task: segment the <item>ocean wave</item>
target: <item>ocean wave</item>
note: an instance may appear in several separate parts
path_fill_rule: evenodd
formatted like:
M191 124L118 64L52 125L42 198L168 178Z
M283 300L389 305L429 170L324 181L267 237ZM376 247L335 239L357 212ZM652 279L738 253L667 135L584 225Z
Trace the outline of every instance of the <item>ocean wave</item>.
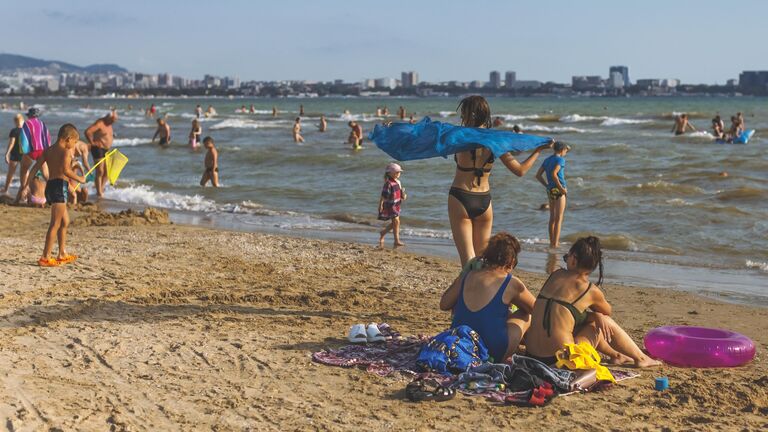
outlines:
M372 122L384 120L384 117L374 116L376 115L362 114L342 114L338 117L334 118L327 118L327 120L334 121L355 121Z
M643 124L652 122L652 120L642 119L632 119L618 118L608 117L602 121L601 126L611 126L622 125L639 124Z
M759 189L746 186L743 186L738 188L719 192L715 195L717 199L723 201L748 201L763 200L768 196L768 192L762 189Z
M147 138L119 138L113 140L113 146L118 147L129 147L136 146L144 144L150 144L151 140Z
M440 117L445 118L456 115L458 114L454 111L439 111L439 113L438 113Z
M700 194L704 192L703 189L696 186L673 183L662 180L656 180L654 181L638 184L633 187L625 188L629 190L640 191L644 193L663 194L668 194L673 193L681 195L689 195Z
M746 260L746 267L752 269L756 269L764 273L768 273L768 262L761 262L749 260Z
M696 131L681 135L676 135L675 138L688 139L702 139L710 141L714 140L715 138L713 135L706 131Z
M195 195L191 196L178 194L171 192L154 191L150 186L144 185L130 185L130 186L118 188L107 188L104 193L105 198L126 203L143 205L168 209L189 211L210 212L218 210L216 203L199 195Z
M155 126L147 123L122 123L121 126L128 128L152 128Z
M245 129L272 128L284 127L289 122L284 120L274 121L260 121L241 119L227 119L210 126L210 129L215 130L231 128Z
M503 114L496 115L507 121L530 120L535 120L540 118L541 117L537 114L526 115L504 114Z
M421 229L419 228L405 228L400 231L405 235L411 237L429 238L442 239L452 239L452 235L450 231L446 230Z
M626 234L603 234L587 231L569 234L563 237L563 239L572 243L583 237L591 236L595 236L599 238L602 247L606 249L633 252L645 252L678 255L679 251L675 249L660 246L641 241Z
M602 121L607 119L607 117L589 116L577 114L565 115L567 116L560 117L559 121L565 123L588 122L593 122Z
M518 125L524 132L532 131L537 132L562 133L595 133L600 131L587 129L582 129L574 127L564 126L551 126L553 127L538 125Z

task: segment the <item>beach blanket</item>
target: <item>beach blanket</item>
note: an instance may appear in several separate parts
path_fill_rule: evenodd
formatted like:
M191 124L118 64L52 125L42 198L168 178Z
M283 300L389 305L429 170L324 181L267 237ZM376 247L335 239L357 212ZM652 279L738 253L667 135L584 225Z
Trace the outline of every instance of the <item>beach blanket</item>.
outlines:
M488 148L496 158L510 152L531 150L549 142L551 138L515 133L511 131L466 127L432 121L429 117L425 117L416 124L406 123L394 123L388 126L376 125L369 135L369 139L390 156L399 161L404 161L431 158L439 156L445 157L449 155L482 147Z
M28 150L26 153L36 152L41 152L49 147L51 138L48 130L45 124L37 117L26 119L22 128L22 133L24 136L22 143L25 139L28 143Z

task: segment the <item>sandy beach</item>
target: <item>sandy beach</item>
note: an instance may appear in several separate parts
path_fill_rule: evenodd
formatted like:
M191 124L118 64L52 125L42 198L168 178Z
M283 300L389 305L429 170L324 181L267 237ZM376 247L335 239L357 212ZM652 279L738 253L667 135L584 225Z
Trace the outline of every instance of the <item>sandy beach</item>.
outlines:
M672 290L611 286L605 288L618 322L639 342L647 330L664 324L687 324L727 328L750 336L759 348L756 361L740 369L685 369L670 367L642 371L642 377L625 381L604 392L556 398L551 405L539 409L496 406L479 397L460 396L446 403L409 403L404 398L405 378L381 378L361 370L329 367L311 362L311 352L344 345L346 331L353 323L387 322L404 334L435 334L449 326L449 315L438 310L439 296L458 272L456 262L406 253L376 250L373 246L214 230L169 224L162 214L140 212L121 217L79 213L70 229L69 250L81 257L75 264L57 268L37 267L50 211L0 205L3 285L0 291L2 389L0 395L1 426L12 431L59 430L484 430L730 430L765 430L768 426L768 309L729 304ZM517 273L535 293L545 279L543 274ZM669 376L671 389L662 393L652 389L655 376Z

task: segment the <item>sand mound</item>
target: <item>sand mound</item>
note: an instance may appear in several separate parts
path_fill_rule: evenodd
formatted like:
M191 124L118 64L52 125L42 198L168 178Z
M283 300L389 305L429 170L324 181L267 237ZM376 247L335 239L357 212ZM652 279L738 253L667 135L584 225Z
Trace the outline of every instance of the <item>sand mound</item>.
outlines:
M92 211L88 213L77 216L72 225L79 226L125 226L148 225L163 225L170 224L169 217L167 211L149 207L141 211L130 209L122 211L118 213L111 213L99 211Z

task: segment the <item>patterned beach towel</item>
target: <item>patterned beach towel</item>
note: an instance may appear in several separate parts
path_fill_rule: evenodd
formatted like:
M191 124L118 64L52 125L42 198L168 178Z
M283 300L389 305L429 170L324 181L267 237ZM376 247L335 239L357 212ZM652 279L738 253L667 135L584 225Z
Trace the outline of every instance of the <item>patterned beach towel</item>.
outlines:
M22 139L22 145L26 139L28 145L28 151L23 153L27 154L33 152L42 152L50 146L50 134L45 124L37 117L26 119L22 128L22 134L25 136Z

